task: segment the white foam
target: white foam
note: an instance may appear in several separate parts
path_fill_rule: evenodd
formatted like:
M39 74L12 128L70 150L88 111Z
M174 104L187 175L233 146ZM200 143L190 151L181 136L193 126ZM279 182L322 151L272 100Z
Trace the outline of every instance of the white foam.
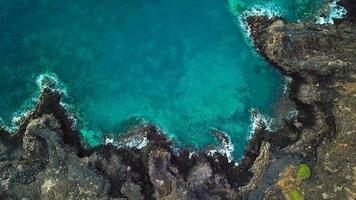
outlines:
M142 137L144 138L140 138L134 139L129 142L124 143L126 147L133 148L141 149L145 147L148 143L148 138L146 137Z
M15 114L14 115L12 119L12 124L14 124L14 125L19 123L21 119L22 119L28 116L31 111L32 110L23 110L25 111L19 112Z
M286 78L284 78L283 93L282 92L283 95L286 94L289 88L288 86L293 82L291 81L293 81L291 77L287 76L283 76Z
M4 122L3 118L0 117L0 128L5 128L6 130L5 120Z
M27 117L30 113L34 111L35 106L38 102L38 96L34 96L39 94L36 91L31 98L22 105L20 110L14 112L13 116L11 120L11 124L8 126L4 123L3 127L8 131L11 132L15 132L18 128L18 123L23 119ZM67 94L66 90L62 83L59 80L56 74L52 73L43 73L36 78L36 83L40 91L40 93L43 89L48 88L56 91L60 94L66 96ZM76 123L77 123L77 119L73 116L67 116L72 120L73 124L73 128ZM62 102L59 103L68 111L70 106ZM1 123L0 123L1 126L3 124Z
M251 32L251 30L247 23L246 18L250 16L265 16L269 19L271 19L275 17L281 16L281 14L277 6L276 6L272 4L267 4L264 6L260 5L256 5L251 8L244 11L236 16L236 13L235 15L238 19L239 25L244 34L248 37L246 38L250 38Z
M114 143L114 139L108 138L106 138L104 143L105 145L109 144L113 144Z
M62 95L68 96L67 95L67 91L64 86L59 80L58 76L54 73L43 73L37 77L36 82L38 86L41 91L47 88L58 92Z
M104 144L111 144L116 147L119 148L132 148L141 149L145 147L149 142L148 138L145 135L144 137L138 138L139 137L133 138L132 137L130 141L127 141L127 139L123 141L118 142L111 138L106 138Z
M38 98L34 98L34 97L30 99L23 104L18 111L14 112L12 116L11 123L9 127L7 127L9 131L13 132L17 130L18 129L18 125L21 120L28 117L29 114L34 111L34 108L37 102L38 102Z
M328 16L318 16L317 19L316 23L319 24L334 24L334 20L337 19L341 19L347 14L347 10L343 7L336 4L340 1L339 0L335 0L328 4L329 12L327 15Z
M77 116L75 112L72 111L76 110L70 105L61 101L60 104L66 111L66 114L68 118L69 118L72 123L72 127L70 128L75 129L77 129L79 127L78 124L78 120L76 116Z
M234 160L233 151L234 153L234 145L232 144L230 135L226 133L219 130L218 129L219 133L221 133L227 138L226 140L224 139L218 140L223 144L215 149L208 151L208 155L212 156L216 153L219 153L226 156L228 160L228 162L230 162Z
M197 152L193 151L189 153L189 159L193 158L191 157Z
M57 92L61 95L65 97L68 96L67 90L66 88L55 73L43 73L37 77L36 82L37 85L40 90L41 91L42 91L47 88ZM72 124L72 128L75 129L78 127L78 119L74 116L76 115L72 112L72 106L62 101L61 100L60 105L67 111L66 113L69 119L71 120ZM36 100L37 102L37 97Z
M262 114L259 112L255 110L252 111L254 114L251 115L251 132L249 140L250 139L251 139L253 134L254 134L256 130L264 126L265 126L267 131L273 132L276 131L272 128L273 120L274 122L273 118L267 116Z
M104 144L111 144L116 147L119 148L132 148L141 149L145 147L149 142L148 138L148 134L146 131L138 135L134 135L117 139L117 140L114 139L109 137L105 138L105 140ZM143 125L146 126L146 125L147 124ZM123 132L122 134L124 134Z

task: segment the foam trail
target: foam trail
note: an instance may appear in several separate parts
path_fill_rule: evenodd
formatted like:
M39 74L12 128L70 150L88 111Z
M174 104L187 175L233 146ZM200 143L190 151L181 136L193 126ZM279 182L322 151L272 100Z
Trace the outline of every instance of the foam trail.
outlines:
M252 110L251 121L251 138L252 136L256 130L264 126L265 126L266 130L270 131L271 132L276 131L272 128L273 122L273 118L271 118L262 114L256 110Z
M213 129L211 133L211 134L219 140L221 144L221 146L216 148L216 149L211 150L208 152L210 155L214 155L215 153L219 153L226 156L229 162L233 161L234 157L233 154L234 150L234 146L232 143L230 135L217 129Z
M129 135L125 136L124 134L122 138L114 139L110 137L105 138L105 144L111 144L116 147L119 148L130 148L141 149L145 147L149 142L147 132L142 132L139 134Z
M243 32L246 33L247 37L250 37L250 29L246 21L246 18L250 16L265 16L269 18L270 19L274 17L281 16L282 14L276 5L274 5L270 3L263 6L261 5L254 5L253 7L247 8L242 11L237 11L236 5L232 6L230 1L230 8L232 9L231 11L233 14L238 20L238 24Z
M36 82L38 86L41 91L47 88L58 92L62 95L68 96L67 95L67 91L63 84L61 82L56 74L52 73L46 73L39 75L38 78L37 77Z
M248 9L247 9L240 13L235 11L231 11L235 16L237 20L237 24L242 32L243 33L245 42L250 46L254 46L254 45L251 39L251 30L246 20L247 17L252 16L265 16L269 18L270 19L274 17L277 17L283 15L278 11L281 9L277 9L275 5L270 4L265 5L267 6L256 5ZM252 52L256 53L255 51Z

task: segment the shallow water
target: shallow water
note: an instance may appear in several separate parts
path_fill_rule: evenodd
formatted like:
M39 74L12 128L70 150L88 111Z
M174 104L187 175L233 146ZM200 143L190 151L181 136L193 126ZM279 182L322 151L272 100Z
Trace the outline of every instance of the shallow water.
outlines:
M119 132L137 121L137 117L156 123L181 145L192 145L197 147L216 142L208 133L213 128L217 128L229 134L235 147L235 155L240 156L250 135L251 125L249 109L256 108L265 115L273 116L273 106L281 95L284 79L278 72L255 53L239 23L237 17L247 9L259 4L293 21L307 19L315 14L316 9L321 1L297 0L274 1L268 0L232 0L228 1L220 0L132 0L128 1L108 0L104 1L84 0L73 1L65 0L0 0L0 116L6 125L10 125L13 116L32 106L38 94L37 78L43 74L57 77L60 82L57 86L66 91L67 95L64 100L76 114L79 120L78 127L92 146L101 143L102 132Z

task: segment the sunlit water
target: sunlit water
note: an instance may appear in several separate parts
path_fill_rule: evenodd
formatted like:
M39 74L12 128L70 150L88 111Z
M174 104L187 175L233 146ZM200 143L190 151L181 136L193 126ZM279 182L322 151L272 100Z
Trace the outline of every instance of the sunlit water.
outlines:
M82 130L86 141L93 145L101 144L103 133L121 131L139 118L155 123L177 141L178 145L190 145L201 147L215 141L209 133L213 127L229 134L235 147L235 155L240 156L251 133L251 125L250 108L256 108L265 115L274 116L273 106L282 93L284 78L272 67L256 54L238 20L240 14L253 7L265 8L274 13L278 13L291 21L304 20L314 15L321 1L309 0L230 0L107 0L103 1L91 0L51 0L0 0L0 116L5 124L10 126L12 118L32 106L39 90L36 81L42 75L50 75L58 78L59 82L57 86L66 91L65 102L79 119L78 128Z

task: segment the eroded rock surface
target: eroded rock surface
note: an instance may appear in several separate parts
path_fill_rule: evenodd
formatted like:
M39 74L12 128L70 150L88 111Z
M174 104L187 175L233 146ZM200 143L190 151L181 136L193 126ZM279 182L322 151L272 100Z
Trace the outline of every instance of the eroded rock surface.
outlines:
M237 184L227 175L232 174L238 175L239 171L233 163L228 163L226 158L222 155L209 155L203 152L197 152L191 156L189 151L183 149L178 153L174 151L170 142L152 125L139 124L128 131L128 138L148 140L144 145L140 144L125 146L115 146L109 142L93 149L85 149L80 143L79 134L70 128L72 122L65 114L65 110L61 107L59 95L54 91L45 89L35 110L25 119L20 122L18 131L10 134L1 128L0 134L1 138L0 148L1 152L0 167L0 199L127 199L131 200L154 199L236 199L238 194L232 185ZM227 163L215 161L220 159Z
M203 151L193 152L188 149L174 150L171 142L152 125L139 124L117 139L113 138L106 140L104 145L88 150L81 144L80 133L72 129L72 122L61 105L59 94L49 89L44 89L37 105L33 112L19 123L19 129L11 134L0 128L0 199L127 199L131 200L150 199L182 200L189 199L220 200L229 199L292 199L292 196L308 199L356 199L356 164L356 113L356 27L353 13L354 5L352 0L343 0L342 3L348 7L350 12L344 20L339 20L336 25L317 25L309 23L291 24L279 18L251 17L247 19L255 45L263 56L292 79L288 91L290 99L296 106L298 113L296 118L285 119L285 125L274 133L268 133L262 124L255 132L238 167L219 151L213 155ZM310 167L311 176L305 179L298 177L300 163L305 163ZM229 143L229 138L217 133L223 146Z
M296 132L299 136L298 140L287 146L274 149L269 164L264 174L269 176L270 181L263 180L260 185L264 190L256 190L247 196L251 198L284 199L291 199L292 192L308 199L355 199L356 185L355 177L356 159L356 116L355 112L356 106L356 26L353 15L349 13L348 17L334 25L317 25L310 23L290 24L279 18L270 19L266 17L249 17L248 22L251 28L251 33L256 46L263 56L277 67L285 74L292 77L293 81L290 91L291 98L295 101L300 113L296 121L290 125L293 127L282 135L286 135ZM298 166L301 162L306 163L311 167L312 175L309 179L304 180L293 188L289 188L288 184L276 184L284 181L283 171L289 168ZM272 172L271 168L278 169L278 173ZM272 186L265 186L266 181ZM277 137L278 133L270 137ZM263 195L263 191L269 191Z

